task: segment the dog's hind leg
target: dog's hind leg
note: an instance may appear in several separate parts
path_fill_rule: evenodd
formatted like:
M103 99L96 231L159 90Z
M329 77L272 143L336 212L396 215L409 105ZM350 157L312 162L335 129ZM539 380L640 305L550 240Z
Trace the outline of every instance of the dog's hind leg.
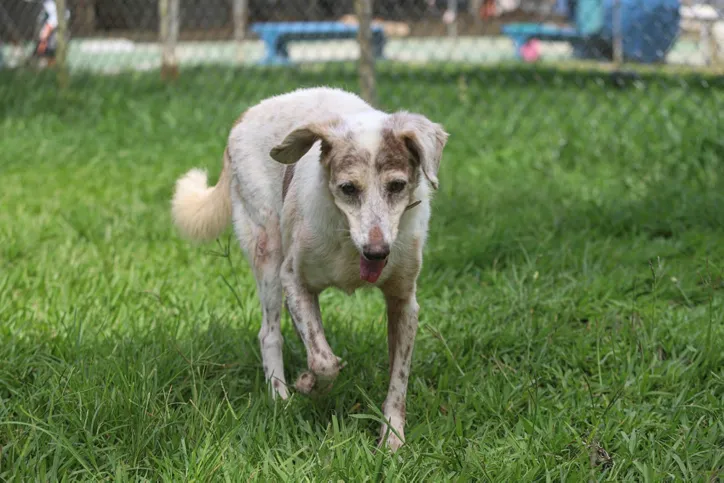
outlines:
M286 399L288 395L284 373L282 351L283 339L280 328L282 305L282 286L279 277L279 272L282 260L281 249L281 238L278 234L278 229L274 232L267 229L261 231L256 243L256 258L254 262L254 270L263 316L261 329L258 335L264 368L265 378L271 385L274 396L278 394L282 399Z
M262 311L262 325L258 335L265 377L271 389L273 397L280 396L283 400L289 396L284 373L282 352L283 340L280 327L282 306L282 285L279 275L282 262L281 235L279 227L278 216L274 213L264 213L264 225L248 215L242 203L234 202L233 216L235 231L254 273ZM231 198L236 196L234 189Z

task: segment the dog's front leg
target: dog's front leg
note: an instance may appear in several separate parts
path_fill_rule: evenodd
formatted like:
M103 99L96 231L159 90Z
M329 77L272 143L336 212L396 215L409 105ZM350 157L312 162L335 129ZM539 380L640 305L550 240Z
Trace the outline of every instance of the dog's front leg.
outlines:
M308 367L309 371L302 373L294 386L301 392L309 393L314 389L327 389L340 372L340 359L335 356L325 337L319 305L318 295L309 291L300 280L294 268L293 257L289 257L284 263L282 269L282 282L286 295L286 303L296 329L306 348Z
M395 452L404 442L404 429L406 413L406 398L412 355L418 324L418 317L419 307L413 290L409 296L403 297L386 294L386 298L388 317L388 340L390 363L390 379L388 393L382 408L387 424L382 424L380 442L381 444L387 436L387 445ZM390 428L395 431L388 431Z

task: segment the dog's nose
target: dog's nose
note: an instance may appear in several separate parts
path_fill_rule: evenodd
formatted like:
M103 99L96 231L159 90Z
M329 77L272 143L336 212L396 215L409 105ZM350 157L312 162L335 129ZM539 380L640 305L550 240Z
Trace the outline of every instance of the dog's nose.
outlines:
M388 243L377 243L375 244L368 244L363 247L363 256L369 260L384 260L389 256L390 250Z

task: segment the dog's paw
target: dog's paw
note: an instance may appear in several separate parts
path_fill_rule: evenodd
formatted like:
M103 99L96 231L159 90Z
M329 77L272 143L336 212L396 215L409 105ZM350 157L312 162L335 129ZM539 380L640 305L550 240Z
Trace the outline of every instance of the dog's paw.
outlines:
M275 379L270 382L272 398L274 399L279 398L282 400L288 399L289 395L288 389L285 383L279 379Z
M384 424L381 429L381 433L380 438L378 441L378 448L386 447L390 452L394 453L401 447L405 444L404 439L404 433L402 428L396 430L398 434L391 430L388 431L388 426Z
M396 452L406 443L393 433L390 433L386 440L383 438L379 440L377 447L379 449L385 448L392 453Z
M327 393L331 388L341 369L345 367L346 363L340 358L335 356L331 365L326 361L322 362L316 361L312 362L310 370L304 372L300 374L295 383L295 389L299 392L306 395L321 395Z
M314 374L309 371L305 371L300 375L296 381L295 385L295 389L299 392L307 395L311 394L315 387L316 383L316 378Z

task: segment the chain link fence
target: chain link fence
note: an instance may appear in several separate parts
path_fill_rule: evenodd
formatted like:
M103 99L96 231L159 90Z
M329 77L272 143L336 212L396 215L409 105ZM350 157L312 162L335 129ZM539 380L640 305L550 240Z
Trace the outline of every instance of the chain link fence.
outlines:
M347 0L343 1L219 0L4 0L0 5L0 73L7 82L16 79L26 93L52 90L69 82L87 96L105 100L119 96L141 99L133 91L149 92L148 82L168 82L187 103L203 102L204 115L224 119L225 131L239 113L261 99L299 87L323 84L355 90L383 109L408 109L422 112L446 125L464 153L475 155L486 149L512 150L511 143L526 144L528 156L543 151L553 163L579 143L580 154L594 159L633 156L630 146L637 146L636 156L646 156L647 145L679 142L680 130L691 129L695 149L718 158L724 153L721 143L722 83L724 68L724 7L722 0L604 0L407 0L397 1ZM10 103L31 103L30 99L12 94ZM65 8L66 18L56 14Z
M344 87L358 92L384 109L404 108L423 112L444 123L467 126L458 143L467 144L472 154L481 148L481 137L504 136L514 131L522 140L545 135L557 119L594 132L607 123L606 136L588 135L585 149L590 153L612 150L612 137L623 146L634 133L650 128L658 137L665 136L666 121L687 127L694 116L715 131L720 124L722 73L724 69L724 12L722 0L695 3L691 0L411 0L395 1L349 0L342 1L220 0L7 0L0 4L0 71L17 73L28 91L37 79L46 90L57 72L59 80L103 97L115 88L109 79L125 79L116 89L133 98L133 88L145 89L147 79L184 82L203 92L219 92L219 101L203 107L209 115L222 113L229 118L260 99L298 87L321 84ZM500 125L498 131L481 123L487 116ZM680 106L672 118L664 108L670 102ZM568 146L572 142L562 133L560 144ZM65 8L66 18L56 14Z
M570 64L592 60L596 62L627 61L664 68L678 66L720 72L724 50L724 20L721 0L693 4L693 0L543 0L408 0L396 2L370 2L372 28L379 29L385 45L380 49L380 63L404 65L456 64L470 66L487 66L510 62ZM170 69L204 65L243 66L288 62L292 65L357 60L361 48L354 35L326 31L332 25L357 26L357 12L353 1L332 1L177 0L161 1L134 0L63 0L69 12L67 67L71 72L82 71L107 74L161 69L164 50ZM55 53L46 51L42 38L49 23L56 28L55 1L7 0L0 7L0 39L2 47L3 68L16 68L39 56L45 64ZM306 37L288 30L293 22L308 30ZM289 40L288 47L273 45L275 33ZM277 24L281 31L261 30L270 23Z
M382 108L418 110L460 132L456 142L473 155L488 145L508 149L512 138L534 146L536 138L547 139L544 149L552 160L578 141L584 154L595 157L628 156L626 146L676 141L666 130L670 123L680 130L703 123L694 135L700 145L713 146L715 158L722 155L721 137L710 133L720 131L723 100L721 90L724 67L724 13L722 0L695 3L691 0L411 0L395 1L349 0L342 1L220 0L7 0L0 4L0 73L17 77L25 92L55 89L55 79L100 99L123 95L134 98L134 89L145 90L150 79L179 85L189 103L205 92L205 114L229 120L258 100L299 87L323 84L351 89ZM15 104L26 102L11 95Z

